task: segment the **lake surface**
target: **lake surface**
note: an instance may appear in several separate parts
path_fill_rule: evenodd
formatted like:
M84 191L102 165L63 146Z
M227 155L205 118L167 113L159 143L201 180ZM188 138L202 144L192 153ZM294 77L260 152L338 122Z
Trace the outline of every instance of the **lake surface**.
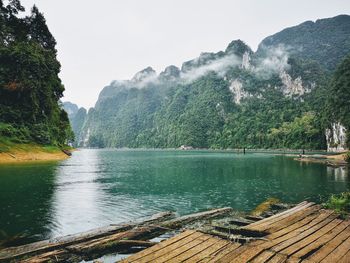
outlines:
M185 214L211 208L229 206L239 210L251 210L269 197L276 197L285 202L299 202L306 199L318 202L332 193L338 193L350 189L348 170L328 168L324 165L300 163L289 157L269 154L249 153L245 155L236 153L205 151L178 151L106 150L84 149L73 153L72 158L59 163L0 166L0 240L14 236L23 236L24 242L80 232L112 223L124 222L167 210L175 211L179 214Z

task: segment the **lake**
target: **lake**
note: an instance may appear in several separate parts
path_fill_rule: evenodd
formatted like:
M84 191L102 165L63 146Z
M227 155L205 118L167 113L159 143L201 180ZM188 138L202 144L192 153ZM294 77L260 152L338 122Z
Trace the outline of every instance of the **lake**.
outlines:
M299 202L306 199L319 202L333 193L338 193L350 189L348 171L340 168L334 169L321 164L310 164L300 163L287 156L258 153L241 154L226 152L204 151L130 150L85 149L74 152L72 158L59 163L0 166L0 239L18 236L25 242L75 233L108 224L124 222L167 210L175 211L181 215L216 207L230 206L238 210L249 211L269 197L276 197L285 202Z

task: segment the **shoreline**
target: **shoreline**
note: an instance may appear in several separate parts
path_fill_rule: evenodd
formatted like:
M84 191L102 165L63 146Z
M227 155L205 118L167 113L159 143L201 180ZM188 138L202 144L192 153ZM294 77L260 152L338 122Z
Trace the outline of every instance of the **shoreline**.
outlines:
M8 151L0 152L0 165L15 164L22 164L34 162L35 163L42 162L40 163L47 162L53 162L62 161L69 158L68 154L64 153L63 151L58 148L49 149L42 146L34 145L26 145L23 148L22 145L17 145L10 148Z
M349 163L345 161L346 153L347 152L343 152L343 153L334 154L322 155L303 155L300 157L294 158L294 160L304 163L316 163L325 164L328 166L336 167L340 167L349 165Z

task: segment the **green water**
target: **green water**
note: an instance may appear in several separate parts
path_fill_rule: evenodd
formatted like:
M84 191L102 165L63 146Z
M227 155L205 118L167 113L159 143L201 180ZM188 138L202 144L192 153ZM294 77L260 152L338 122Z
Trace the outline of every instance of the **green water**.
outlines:
M23 242L75 233L111 223L123 222L150 215L159 211L170 210L185 214L210 208L229 206L239 210L250 210L269 197L276 197L286 202L299 202L305 199L318 201L332 193L338 193L350 189L348 171L344 169L332 169L320 164L302 164L289 157L266 154L250 153L245 155L241 154L204 151L133 151L111 150L82 150L73 153L72 158L57 164L35 164L12 166L0 166L0 239L16 236L23 236Z

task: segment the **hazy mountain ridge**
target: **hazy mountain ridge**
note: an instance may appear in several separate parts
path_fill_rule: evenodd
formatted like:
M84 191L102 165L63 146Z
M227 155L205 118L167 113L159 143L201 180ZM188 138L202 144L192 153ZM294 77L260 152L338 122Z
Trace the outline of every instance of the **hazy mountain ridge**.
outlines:
M241 40L232 41L225 50L215 53L204 52L197 58L183 63L181 70L174 66L167 67L159 76L150 66L139 72L130 80L114 81L102 90L95 107L89 111L76 137L78 146L103 147L176 147L185 144L197 147L228 148L246 147L263 148L326 148L325 129L329 123L321 118L322 107L319 103L332 71L345 55L350 53L350 30L350 17L342 15L337 17L308 22L284 30L263 40L255 53ZM316 50L309 53L315 39L319 42L313 46ZM325 44L332 53L322 52Z
M273 35L266 38L260 43L257 52L256 52L258 56L266 50L273 46L277 46L280 44L288 45L290 49L290 54L306 59L317 61L319 63L325 68L333 71L340 61L348 54L350 47L350 42L349 38L350 32L350 15L340 15L332 18L319 19L314 22L312 21L307 21L299 25L285 29Z

